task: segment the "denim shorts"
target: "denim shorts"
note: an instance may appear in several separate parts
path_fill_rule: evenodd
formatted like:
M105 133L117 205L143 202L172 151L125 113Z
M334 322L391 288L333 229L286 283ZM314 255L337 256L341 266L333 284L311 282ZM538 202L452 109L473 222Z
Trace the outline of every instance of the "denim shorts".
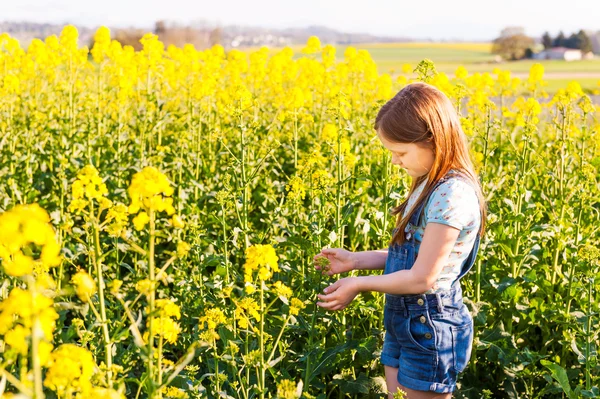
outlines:
M448 393L454 391L458 374L464 370L470 358L473 338L473 319L463 302L460 284L453 289L432 294L410 295L404 296L386 295L386 304L384 310L384 323L386 331L381 358L381 364L399 369L397 379L402 386L415 390Z

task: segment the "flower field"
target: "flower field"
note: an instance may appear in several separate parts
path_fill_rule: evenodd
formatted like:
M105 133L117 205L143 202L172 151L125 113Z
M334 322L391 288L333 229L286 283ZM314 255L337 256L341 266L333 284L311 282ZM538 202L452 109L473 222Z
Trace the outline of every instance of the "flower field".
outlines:
M107 28L98 29L92 49L78 45L77 29L67 25L60 36L33 41L26 50L6 34L0 35L0 301L0 398L385 398L385 382L379 356L383 339L383 294L363 293L343 312L327 312L316 306L316 294L335 279L316 272L312 259L325 245L359 251L386 248L395 222L388 211L407 194L411 178L391 165L390 157L375 135L372 124L379 107L411 80L423 80L443 90L457 106L489 206L488 225L476 266L461 282L476 329L472 358L460 381L456 398L561 398L600 397L600 188L600 110L574 81L552 96L546 95L543 66L534 64L527 79L514 78L509 71L438 73L429 60L405 67L397 79L381 73L367 51L348 48L338 62L334 47L309 39L299 58L289 47L272 54L265 48L253 51L164 47L154 34L144 35L142 52L112 40Z

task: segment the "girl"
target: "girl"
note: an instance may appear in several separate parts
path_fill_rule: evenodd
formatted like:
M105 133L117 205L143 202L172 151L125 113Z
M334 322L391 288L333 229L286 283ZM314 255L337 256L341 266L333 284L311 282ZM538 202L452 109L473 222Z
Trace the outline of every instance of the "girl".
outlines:
M473 337L473 321L463 301L459 280L472 268L478 249L486 213L485 206L477 176L469 156L467 141L452 103L441 91L425 83L413 83L404 88L381 108L375 120L375 129L382 144L391 152L392 163L405 169L413 180L407 199L392 211L397 219L389 249L353 253L340 248L324 249L314 258L325 257L330 261L328 275L362 269L384 269L384 275L349 277L338 280L318 295L318 305L329 310L342 310L362 291L376 291L385 293L384 324L386 331L381 358L384 366L389 398L400 388L407 393L409 399L451 398L458 374L464 370L470 357Z

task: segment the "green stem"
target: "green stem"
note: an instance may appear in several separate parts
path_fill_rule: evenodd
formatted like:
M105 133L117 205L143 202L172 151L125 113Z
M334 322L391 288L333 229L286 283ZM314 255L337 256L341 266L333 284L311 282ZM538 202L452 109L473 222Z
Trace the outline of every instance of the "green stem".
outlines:
M94 261L98 283L98 293L100 305L100 312L103 335L105 350L105 360L108 371L107 376L107 381L108 387L112 388L112 347L108 327L108 323L106 315L106 308L104 290L104 284L101 259L100 241L98 223L97 217L94 213L94 205L92 201L90 201L91 215L93 219L92 224L93 231Z
M266 387L265 386L265 377L266 367L264 355L264 292L264 282L260 281L260 307L261 311L260 316L260 335L259 339L260 343L260 354L261 352L260 365L259 386L260 392L260 398L264 399Z
M308 353L307 354L306 367L305 369L304 384L307 388L307 390L310 385L311 359L310 354L312 350L315 322L316 324L316 318L318 307L315 300L313 304L313 309L311 321L311 327L309 333L309 338L307 348ZM319 271L319 275L317 288L320 293L321 288L322 278L322 273L323 272Z
M229 276L230 270L228 249L227 230L227 226L225 218L225 208L221 203L222 217L221 219L223 231L223 244L225 261L226 275L225 281L226 285L229 285L230 279L230 274Z
M588 313L586 331L586 367L585 365L586 373L586 389L591 391L591 369L592 363L589 358L592 351L591 348L591 342L593 337L592 330L592 320L593 316L592 307L592 298L594 286L594 276L589 277L588 292L588 304L587 302Z
M151 291L149 297L148 320L148 371L149 377L154 382L154 341L153 337L155 301L155 262L154 258L155 248L155 214L153 209L149 209L149 214L150 221L149 244L148 258L149 272L149 278L151 282ZM154 388L151 388L150 397L154 399Z
M31 349L34 380L34 399L40 399L44 398L43 390L42 371L39 355L39 348L40 336L43 336L43 332L41 323L36 312L32 312L32 331L31 335L32 351ZM28 286L30 294L32 297L32 305L33 309L36 309L36 300L37 294L35 281L32 276L27 276Z
M559 170L559 189L557 198L560 202L560 211L558 221L557 240L553 258L553 272L551 282L552 286L555 286L559 270L559 256L562 249L562 242L560 238L563 228L562 228L565 210L564 191L565 157L566 130L568 115L563 113L563 117L561 131L561 138Z
M157 351L158 353L157 366L158 380L158 384L159 388L162 384L162 361L163 341L163 337L161 334L159 337L158 343L158 347ZM162 390L159 390L158 395L159 398L162 398Z

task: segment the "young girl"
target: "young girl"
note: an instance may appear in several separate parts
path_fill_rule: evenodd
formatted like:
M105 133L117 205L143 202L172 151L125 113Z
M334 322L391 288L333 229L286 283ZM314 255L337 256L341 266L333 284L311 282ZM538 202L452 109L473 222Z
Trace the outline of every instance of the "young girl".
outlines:
M329 310L342 310L362 291L376 291L385 293L384 324L386 332L381 356L390 399L399 388L406 392L409 399L434 398L451 398L458 374L464 370L470 357L473 337L473 321L463 301L460 280L472 267L479 247L486 211L478 179L469 156L467 141L452 103L441 91L425 83L413 83L404 88L381 108L376 118L375 129L382 144L391 152L392 163L401 167L412 177L412 185L407 199L392 211L398 217L389 249L353 253L340 248L324 249L314 258L327 257L330 261L328 275L360 269L384 269L384 275L341 278L318 295L318 305Z

